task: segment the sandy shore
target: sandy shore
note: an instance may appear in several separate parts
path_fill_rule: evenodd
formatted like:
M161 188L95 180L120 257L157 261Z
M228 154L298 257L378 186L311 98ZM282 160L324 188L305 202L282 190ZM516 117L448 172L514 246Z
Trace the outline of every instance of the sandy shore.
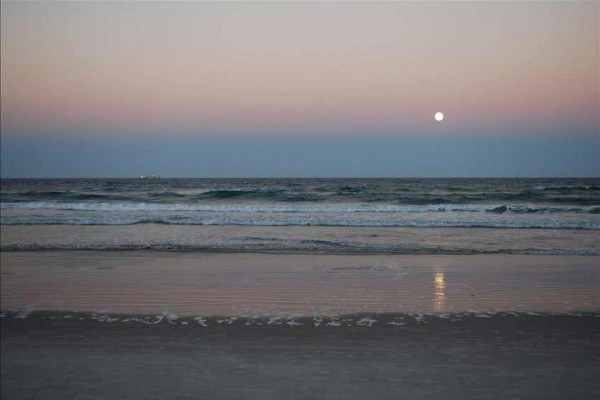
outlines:
M596 256L486 255L359 255L212 253L184 252L42 251L1 253L1 297L3 310L58 310L124 313L160 314L167 311L182 316L198 316L217 315L244 316L337 315L354 313L492 311L530 311L563 312L586 310L600 310L600 267Z
M8 315L2 319L2 399L377 399L461 399L466 398L489 399L593 399L600 395L600 315L592 313L577 316L553 315L498 314L485 318L465 314L460 320L430 317L427 323L402 314L379 315L379 324L357 326L314 326L309 318L297 319L303 325L246 325L243 318L232 324L218 324L216 319L207 321L207 327L183 319L174 324L166 320L154 325L140 323L104 322L89 319L61 318L57 313L35 313L22 320ZM391 325L384 322L406 320L406 325ZM344 316L358 320L362 316Z
M466 256L432 255L358 255L75 251L2 252L1 399L158 399L511 399L594 399L600 396L600 308L598 257L590 256L478 255Z

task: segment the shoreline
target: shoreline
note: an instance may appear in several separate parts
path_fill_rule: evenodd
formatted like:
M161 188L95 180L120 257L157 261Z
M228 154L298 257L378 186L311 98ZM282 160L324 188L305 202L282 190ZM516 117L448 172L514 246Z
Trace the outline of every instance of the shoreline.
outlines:
M40 246L32 247L0 247L0 253L30 253L79 252L111 252L124 253L135 252L200 254L234 254L297 255L368 256L403 256L458 256L513 255L540 256L561 256L600 257L600 248L591 253L587 250L582 251L574 250L549 250L545 251L517 250L508 249L504 250L457 250L435 249L411 250L384 251L378 250L339 250L287 249L225 249L209 247L152 246L143 246L94 248L95 247L77 248L44 247Z
M446 255L479 254L537 254L560 255L600 255L600 231L580 229L484 228L358 227L291 226L213 226L145 224L141 225L0 225L0 252L66 251L141 251L164 252L229 253L294 254L353 254L390 255L394 254L417 255L439 254Z
M520 320L539 321L550 319L569 321L577 321L582 318L588 321L595 321L600 329L600 309L596 310L577 310L558 312L530 311L478 311L474 310L450 312L403 312L357 313L334 315L258 315L250 316L228 315L180 315L166 311L159 313L137 314L89 311L51 310L0 310L0 319L3 323L7 321L23 321L28 320L32 323L82 323L87 324L91 322L120 325L124 324L141 325L179 325L203 328L217 328L221 326L236 328L265 326L264 327L346 328L377 327L381 328L412 327L421 325L438 326L454 323L473 323L494 324L499 322Z

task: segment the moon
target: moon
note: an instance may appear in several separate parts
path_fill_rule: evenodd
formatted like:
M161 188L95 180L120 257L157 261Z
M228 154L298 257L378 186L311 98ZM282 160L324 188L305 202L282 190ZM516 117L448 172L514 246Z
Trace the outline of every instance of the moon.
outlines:
M434 116L434 119L439 122L441 122L444 118L444 114L441 112L436 112Z

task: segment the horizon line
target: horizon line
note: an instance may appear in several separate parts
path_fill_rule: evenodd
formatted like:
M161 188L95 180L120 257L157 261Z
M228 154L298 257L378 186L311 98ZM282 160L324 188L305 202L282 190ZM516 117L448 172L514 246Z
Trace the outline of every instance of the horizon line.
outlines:
M140 176L112 177L67 177L0 177L0 180L33 179L45 179L49 180L54 179L121 179L144 180L148 180L152 181L156 180L177 179L247 179L251 180L268 179L600 179L600 176L444 176L427 176L423 177L409 176L351 176L341 176L313 177L308 176L298 177L283 176L263 177L245 177L243 176L235 177L167 177L161 176L140 178Z

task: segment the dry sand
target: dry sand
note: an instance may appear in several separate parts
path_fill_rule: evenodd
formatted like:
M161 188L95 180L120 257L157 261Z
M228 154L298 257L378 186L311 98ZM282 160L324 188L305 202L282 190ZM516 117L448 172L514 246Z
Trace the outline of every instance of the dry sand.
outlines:
M207 328L190 320L164 321L156 325L57 318L61 314L35 313L23 320L8 316L2 318L2 399L344 399L595 399L600 395L600 314L573 316L494 315L488 318L466 315L461 321L432 317L425 324L405 315L391 314L378 316L378 323L371 326L313 326L311 318L298 319L301 326L245 325L246 320L241 319L230 325L207 319ZM385 323L401 319L407 321L406 325L398 326Z

